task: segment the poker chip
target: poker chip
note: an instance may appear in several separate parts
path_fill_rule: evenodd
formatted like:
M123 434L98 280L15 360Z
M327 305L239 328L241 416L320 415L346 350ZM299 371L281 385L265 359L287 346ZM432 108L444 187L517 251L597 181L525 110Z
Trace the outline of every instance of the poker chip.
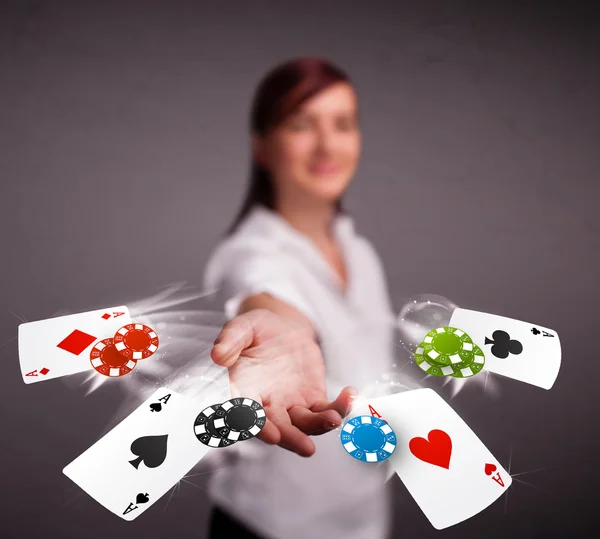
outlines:
M128 374L136 365L136 360L131 358L126 358L117 351L112 338L108 338L98 342L92 349L90 353L90 360L93 367L97 372L105 376L112 377L119 377Z
M196 418L194 425L194 432L198 440L209 447L218 448L225 447L233 444L236 440L231 440L220 436L214 424L216 418L216 407L220 405L213 405L204 409Z
M384 421L376 417L366 415L354 417L347 421L342 429L340 437L341 442L347 453L358 460L369 463L384 461L392 455L396 447L397 443L396 436L392 428Z
M134 359L136 361L147 358L154 354L158 348L159 344L159 340L157 335L152 328L143 324L135 323L131 323L120 328L115 334L114 339L116 350L125 357Z
M266 423L266 415L264 409L261 404L249 398L238 397L240 398L233 398L219 405L215 405L215 414L214 425L220 437L232 441L246 440L255 436L260 432Z
M414 354L415 361L420 368L428 374L435 376L449 376L457 378L465 378L472 377L483 369L485 362L485 356L480 347L475 344L467 333L457 328L446 326L431 330L420 344Z

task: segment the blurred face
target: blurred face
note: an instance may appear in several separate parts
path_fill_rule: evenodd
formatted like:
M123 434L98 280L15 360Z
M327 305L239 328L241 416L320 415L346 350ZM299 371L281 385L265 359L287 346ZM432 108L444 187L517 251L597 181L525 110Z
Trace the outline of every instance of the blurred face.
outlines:
M338 83L324 90L309 100L266 136L260 139L255 139L255 154L259 162L270 171L274 179L278 199L284 197L290 201L299 196L313 198L326 202L333 203L343 194L356 170L360 152L360 135L357 119L357 99L353 89L348 83Z

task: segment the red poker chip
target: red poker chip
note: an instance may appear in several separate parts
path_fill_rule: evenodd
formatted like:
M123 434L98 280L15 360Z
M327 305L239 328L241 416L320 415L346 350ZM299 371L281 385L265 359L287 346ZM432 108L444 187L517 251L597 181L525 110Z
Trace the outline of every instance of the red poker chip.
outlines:
M131 358L126 358L117 351L113 339L109 338L97 342L90 352L90 358L93 368L99 373L105 376L112 377L119 377L128 374L136 365L137 361Z
M114 338L115 348L121 355L127 358L131 358L136 361L147 358L154 354L158 348L159 344L159 340L157 335L152 328L143 324L133 323L121 327L116 333Z

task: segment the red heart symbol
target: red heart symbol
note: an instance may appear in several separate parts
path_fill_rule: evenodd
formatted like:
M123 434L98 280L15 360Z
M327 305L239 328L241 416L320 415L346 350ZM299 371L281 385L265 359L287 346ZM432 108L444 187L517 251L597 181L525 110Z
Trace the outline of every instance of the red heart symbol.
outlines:
M429 432L427 440L421 437L417 437L410 440L409 445L409 449L414 456L423 461L449 470L450 461L452 450L452 442L450 437L445 431L435 429Z
M491 475L497 468L494 464L488 463L486 463L485 468L484 470L486 475Z

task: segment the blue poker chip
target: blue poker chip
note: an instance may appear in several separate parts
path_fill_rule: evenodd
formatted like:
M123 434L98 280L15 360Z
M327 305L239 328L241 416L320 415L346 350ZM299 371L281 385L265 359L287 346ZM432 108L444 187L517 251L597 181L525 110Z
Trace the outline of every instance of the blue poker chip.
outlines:
M378 418L367 415L352 417L343 427L340 437L343 446L347 453L358 460L365 462L380 462L385 460L393 454L397 443L396 436L392 428L384 421Z

